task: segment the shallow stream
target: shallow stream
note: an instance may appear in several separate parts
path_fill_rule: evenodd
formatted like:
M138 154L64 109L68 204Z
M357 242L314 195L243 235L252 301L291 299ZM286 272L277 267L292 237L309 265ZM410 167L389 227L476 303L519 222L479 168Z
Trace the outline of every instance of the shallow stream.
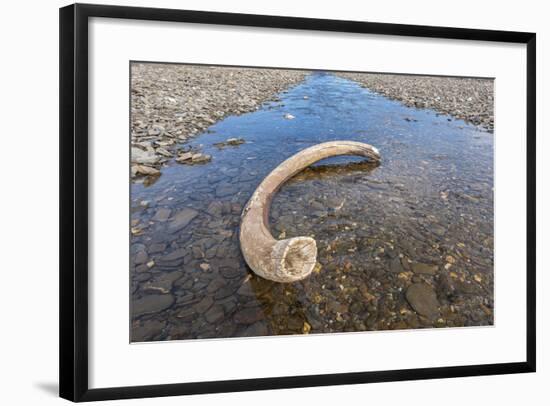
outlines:
M317 72L252 113L224 118L188 144L212 156L211 163L192 165L169 163L157 181L149 185L134 183L131 187L131 220L136 233L131 240L132 341L316 333L432 327L488 325L493 324L493 134L459 120L428 110L410 108L371 92L355 82L333 75ZM307 280L286 285L263 280L249 270L239 250L238 229L242 208L261 180L284 159L311 145L337 139L367 142L380 150L382 161L379 167L349 156L326 160L304 171L284 185L273 200L271 211L271 231L276 238L309 235L317 240L319 265ZM245 143L237 146L215 147L229 138L243 138Z

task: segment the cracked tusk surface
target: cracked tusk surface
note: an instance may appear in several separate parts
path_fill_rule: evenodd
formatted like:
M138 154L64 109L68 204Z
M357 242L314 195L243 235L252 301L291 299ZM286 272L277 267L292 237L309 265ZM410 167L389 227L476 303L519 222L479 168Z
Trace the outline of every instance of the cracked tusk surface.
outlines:
M315 145L301 151L284 161L271 172L259 185L244 208L241 216L240 235L240 244L243 255L250 268L259 276L273 281L286 283L301 280L307 277L315 267L317 252L316 241L310 237L296 237L277 241L271 234L269 227L269 211L272 198L279 188L289 179L304 169L316 162L330 157L344 155L356 155L366 157L376 162L380 162L380 155L377 149L368 144L350 141L332 141Z

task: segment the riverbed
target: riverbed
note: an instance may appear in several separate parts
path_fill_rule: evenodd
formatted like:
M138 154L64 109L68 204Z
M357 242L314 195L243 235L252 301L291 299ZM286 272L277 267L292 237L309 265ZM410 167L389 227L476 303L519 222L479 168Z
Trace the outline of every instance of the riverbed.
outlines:
M211 156L209 163L190 165L169 161L160 176L131 184L131 267L130 271L132 342L145 341L384 330L445 327L484 326L493 325L493 134L482 128L431 110L412 108L363 88L356 82L329 73L313 72L301 83L279 94L277 100L265 103L255 112L224 118L184 145ZM354 157L331 158L314 165L287 182L273 199L270 222L274 237L311 236L317 240L319 262L313 274L305 280L286 285L264 280L250 272L240 252L238 234L241 210L261 180L282 161L302 149L319 143L338 139L365 142L379 148L382 158L379 166ZM238 145L219 145L232 137L245 141Z

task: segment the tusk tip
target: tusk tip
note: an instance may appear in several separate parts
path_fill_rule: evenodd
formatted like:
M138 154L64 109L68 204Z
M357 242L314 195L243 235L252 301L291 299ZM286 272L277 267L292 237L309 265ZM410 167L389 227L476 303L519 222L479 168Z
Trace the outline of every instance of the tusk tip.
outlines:
M292 282L304 279L312 272L315 266L317 253L316 241L310 237L295 237L293 238L277 241L273 249L272 258L276 259L275 269L275 273L280 282Z

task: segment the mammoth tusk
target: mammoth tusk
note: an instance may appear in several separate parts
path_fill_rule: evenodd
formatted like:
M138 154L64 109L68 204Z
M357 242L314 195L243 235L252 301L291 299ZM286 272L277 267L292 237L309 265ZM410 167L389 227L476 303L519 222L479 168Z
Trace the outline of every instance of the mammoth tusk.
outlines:
M253 194L244 209L241 217L240 234L240 243L242 252L247 263L256 274L266 279L278 282L292 282L304 279L310 274L315 266L317 253L316 241L312 238L303 236L280 240L274 239L269 230L269 210L272 198L279 188L290 178L317 161L334 156L345 155L357 155L367 157L377 162L381 160L378 150L374 147L364 143L349 141L333 141L316 145L303 150L284 161L278 166L262 181Z

